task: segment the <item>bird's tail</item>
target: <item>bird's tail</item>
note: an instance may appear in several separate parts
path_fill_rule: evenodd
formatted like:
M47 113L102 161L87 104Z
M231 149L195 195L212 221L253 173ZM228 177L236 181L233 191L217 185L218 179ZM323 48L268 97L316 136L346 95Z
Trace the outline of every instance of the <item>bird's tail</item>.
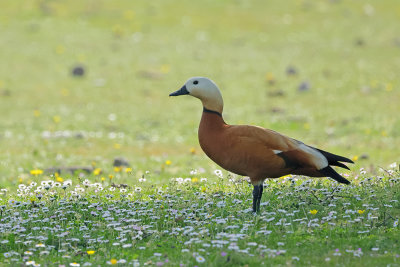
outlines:
M319 149L312 147L317 150L325 156L328 161L328 164L334 166L336 166L350 170L346 165L341 162L354 163L351 159L341 156Z
M328 177L330 177L337 181L337 182L346 184L350 184L350 181L349 181L336 172L332 167L328 166L324 168L319 170L318 171L322 174Z

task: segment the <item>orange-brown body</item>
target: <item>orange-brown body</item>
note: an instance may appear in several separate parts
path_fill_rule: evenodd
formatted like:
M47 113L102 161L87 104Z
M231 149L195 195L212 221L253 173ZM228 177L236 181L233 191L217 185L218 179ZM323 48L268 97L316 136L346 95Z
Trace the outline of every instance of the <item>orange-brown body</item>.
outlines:
M249 176L253 184L259 184L267 178L274 178L283 176L289 174L299 174L317 177L322 177L323 175L317 171L309 155L297 148L301 142L278 133L274 131L255 126L245 125L229 125L225 123L222 117L217 114L208 112L203 112L198 132L200 146L210 159L226 170L244 176ZM298 163L296 167L288 166L284 159L276 154L276 150L287 152L288 156Z

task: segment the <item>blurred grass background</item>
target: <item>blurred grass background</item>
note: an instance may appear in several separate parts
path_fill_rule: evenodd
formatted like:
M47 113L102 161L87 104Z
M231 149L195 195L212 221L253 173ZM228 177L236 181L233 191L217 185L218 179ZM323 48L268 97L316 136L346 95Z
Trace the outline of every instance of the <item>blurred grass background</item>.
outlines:
M0 13L0 139L0 182L5 186L32 179L26 175L32 169L56 166L89 165L111 170L114 157L123 156L129 160L137 177L147 170L155 174L155 180L164 181L175 175L184 175L192 169L204 168L206 173L216 167L200 150L197 139L197 128L201 114L201 104L196 98L169 98L168 94L177 89L191 76L206 76L214 80L221 88L225 103L224 116L229 124L253 124L273 129L322 149L357 159L355 170L361 167L375 169L399 160L400 130L399 108L400 100L400 27L400 4L397 0L374 1L276 1L225 0L221 1L174 1L170 0L138 1L15 0L2 2ZM72 76L72 69L78 66L83 66L84 76Z

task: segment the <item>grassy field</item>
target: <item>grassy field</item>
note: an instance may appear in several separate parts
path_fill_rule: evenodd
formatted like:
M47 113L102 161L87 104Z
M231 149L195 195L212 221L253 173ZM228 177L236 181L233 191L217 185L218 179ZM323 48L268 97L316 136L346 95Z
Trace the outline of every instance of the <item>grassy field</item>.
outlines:
M142 265L257 265L357 265L399 264L399 237L398 170L400 138L399 104L400 100L400 32L398 28L400 5L396 0L374 1L227 1L107 1L15 0L2 3L0 13L0 57L4 60L0 67L0 187L7 190L1 197L0 261L19 264L33 260L45 267L48 260L61 265L90 262L103 265L114 259ZM220 86L225 101L224 118L230 124L253 124L273 129L317 147L352 158L356 163L346 175L355 185L334 190L335 186L324 179L310 183L296 176L267 182L262 215L254 217L248 211L251 187L238 177L219 179L214 172L218 167L202 153L196 139L202 104L191 98L169 98L168 93L179 89L190 76L208 76ZM79 166L92 168L93 172L60 173L60 178L46 168ZM64 190L52 185L47 191L40 183L49 180L61 183L71 179L72 185ZM114 157L125 157L131 168L113 169ZM113 185L128 184L127 192L108 191ZM71 75L75 67L83 67L83 76ZM99 183L104 190L82 184L87 178L90 184ZM102 235L107 242L87 242ZM178 177L191 178L185 183L175 182ZM106 209L111 215L103 216ZM38 184L27 189L32 182Z

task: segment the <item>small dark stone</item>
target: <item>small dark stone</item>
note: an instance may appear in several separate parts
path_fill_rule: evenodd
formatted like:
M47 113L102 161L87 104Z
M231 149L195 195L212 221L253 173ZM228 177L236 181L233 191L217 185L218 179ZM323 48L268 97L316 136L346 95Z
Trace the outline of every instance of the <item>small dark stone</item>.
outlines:
M363 39L359 38L357 40L356 38L355 44L358 46L364 46L365 45L365 41Z
M80 65L76 65L78 66L73 67L72 71L72 75L75 76L84 76L85 74L85 70L84 66Z
M369 155L365 153L362 154L362 156L361 154L359 158L362 159L369 159Z
M79 133L75 133L74 136L75 138L80 139L84 138L86 136L81 132L77 132Z
M5 90L1 90L0 93L1 96L5 96L6 97L11 96L11 91L7 89L3 89Z
M283 90L277 89L279 90L276 90L268 92L268 96L273 97L281 97L285 95L285 92Z
M281 114L285 113L285 110L279 107L274 107L270 109L271 114L272 113Z
M308 91L311 87L311 85L309 81L303 81L298 87L298 91Z
M122 157L118 157L114 159L113 165L114 167L118 167L122 166L129 167L130 165L127 159L126 159Z
M290 76L292 76L297 75L297 71L298 72L296 68L293 66L288 66L286 70L286 74Z

